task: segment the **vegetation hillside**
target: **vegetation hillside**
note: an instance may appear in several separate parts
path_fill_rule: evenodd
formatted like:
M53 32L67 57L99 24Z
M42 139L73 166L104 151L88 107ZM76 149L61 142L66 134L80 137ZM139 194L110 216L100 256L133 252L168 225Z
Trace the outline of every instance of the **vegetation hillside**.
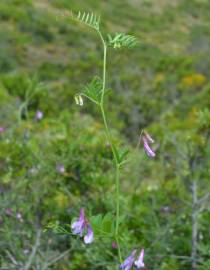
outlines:
M101 76L103 53L101 44L95 32L70 19L71 12L86 11L100 14L104 33L124 32L138 37L138 46L129 50L108 50L107 82L109 90L106 109L115 142L129 150L128 160L121 174L121 189L120 204L122 213L121 228L124 236L123 259L128 256L133 247L145 247L145 269L156 270L210 270L210 206L210 140L210 1L206 0L117 0L107 1L85 0L0 0L0 183L0 269L35 270L55 269L60 270L119 269L117 252L111 240L101 241L87 247L71 235L57 233L55 226L71 224L72 218L78 215L82 205L89 214L95 216L101 213L112 213L115 200L115 188L111 148L104 132L102 121L97 109L86 98L82 107L75 105L74 95L95 75ZM152 160L146 156L142 144L136 148L142 128L146 129L155 140L156 157ZM54 229L45 229L50 223Z

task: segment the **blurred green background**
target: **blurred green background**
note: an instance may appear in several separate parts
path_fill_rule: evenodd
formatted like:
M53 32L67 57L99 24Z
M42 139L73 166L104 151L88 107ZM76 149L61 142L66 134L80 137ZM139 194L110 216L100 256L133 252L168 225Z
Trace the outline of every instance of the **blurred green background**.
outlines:
M75 238L43 230L49 222L70 223L73 216L77 216L81 206L85 206L89 215L113 212L115 200L111 149L107 144L101 119L96 108L86 100L82 108L75 106L74 96L93 75L101 75L102 63L102 47L95 33L63 16L70 10L92 11L101 15L103 33L125 32L136 36L139 40L139 46L132 50L108 51L108 86L112 91L108 98L107 112L112 131L117 143L130 149L130 162L125 166L121 175L121 212L125 215L120 228L124 238L122 251L124 259L134 247L145 247L145 262L149 270L210 270L210 264L210 166L210 109L210 0L113 0L107 1L85 0L0 0L0 126L6 129L0 135L0 269L44 270L49 269L67 270L86 269L119 269L117 255L111 241L96 241L93 245L86 247ZM146 128L152 135L157 143L157 157L152 160L147 158L142 148L135 150L141 128ZM39 121L34 118L38 109L43 112L43 118ZM58 165L64 165L65 173L57 170Z

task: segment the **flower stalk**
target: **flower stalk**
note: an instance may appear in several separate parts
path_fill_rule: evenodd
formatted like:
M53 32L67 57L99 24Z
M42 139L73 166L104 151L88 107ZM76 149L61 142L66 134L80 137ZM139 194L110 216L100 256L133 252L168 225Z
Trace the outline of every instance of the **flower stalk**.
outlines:
M122 262L122 258L121 253L119 238L119 226L120 206L120 163L119 165L117 150L113 140L111 132L108 125L104 107L104 98L106 86L106 73L107 53L107 46L103 36L99 30L98 32L103 44L104 55L103 60L103 73L102 92L101 97L100 108L102 116L105 129L106 136L109 143L111 147L114 159L115 167L115 182L116 188L115 186L116 192L116 216L115 235L115 239L117 243L118 249L118 254L120 262Z

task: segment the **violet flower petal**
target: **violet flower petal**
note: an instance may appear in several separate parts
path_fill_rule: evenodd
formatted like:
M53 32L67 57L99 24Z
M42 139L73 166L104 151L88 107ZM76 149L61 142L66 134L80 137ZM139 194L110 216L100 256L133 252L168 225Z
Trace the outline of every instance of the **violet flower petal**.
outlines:
M125 260L120 266L121 269L126 270L130 270L132 268L135 258L136 250L133 250L130 256L127 258Z
M151 148L149 145L147 140L146 137L143 137L144 149L146 153L149 157L155 157L156 154L155 153Z
M90 225L91 224L88 224L87 231L87 233L84 238L84 242L85 244L89 244L93 242L94 238L94 234L92 229Z
M74 235L80 235L82 237L85 227L83 223L79 221L75 221L71 226L72 232Z
M82 237L86 224L85 217L84 208L81 208L80 213L79 219L77 221L73 222L71 226L72 232L72 233L76 235L77 234L81 236Z
M137 269L143 268L145 265L143 261L144 257L144 250L143 248L140 252L140 254L138 258L134 263L136 265Z

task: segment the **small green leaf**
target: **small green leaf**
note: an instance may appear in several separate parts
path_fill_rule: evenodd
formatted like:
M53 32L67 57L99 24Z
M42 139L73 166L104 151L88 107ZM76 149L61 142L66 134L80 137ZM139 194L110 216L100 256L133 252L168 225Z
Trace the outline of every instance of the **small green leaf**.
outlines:
M108 237L108 238L113 236L114 232L114 226L113 217L111 213L109 213L104 216L104 217L100 214L96 216L92 216L90 219L90 222L93 229L94 233L97 237Z
M129 150L127 149L121 149L117 152L119 152L119 161L120 165L121 165L127 162L126 158L129 152Z
M48 231L46 230L51 229L54 233L59 234L70 234L70 232L68 232L65 228L60 225L59 221L55 221L53 222L47 223L49 224L45 227L44 231Z
M93 226L97 226L97 227L101 226L102 220L102 216L100 213L99 215L93 216L90 218L91 222L92 227Z
M137 38L131 35L129 35L122 33L116 33L113 37L110 35L108 35L108 42L109 46L111 46L115 49L120 49L124 47L126 48L130 48L135 47L138 43Z
M113 233L114 224L113 219L114 221L113 216L111 213L107 213L104 217L102 223L104 233L105 232L109 234Z
M74 16L74 15L72 16L74 20L78 21L85 24L90 27L98 31L100 26L100 16L97 15L93 13L81 12L80 11Z
M90 83L85 86L84 89L84 95L88 97L89 99L98 104L100 103L102 94L102 81L99 77L95 76Z

